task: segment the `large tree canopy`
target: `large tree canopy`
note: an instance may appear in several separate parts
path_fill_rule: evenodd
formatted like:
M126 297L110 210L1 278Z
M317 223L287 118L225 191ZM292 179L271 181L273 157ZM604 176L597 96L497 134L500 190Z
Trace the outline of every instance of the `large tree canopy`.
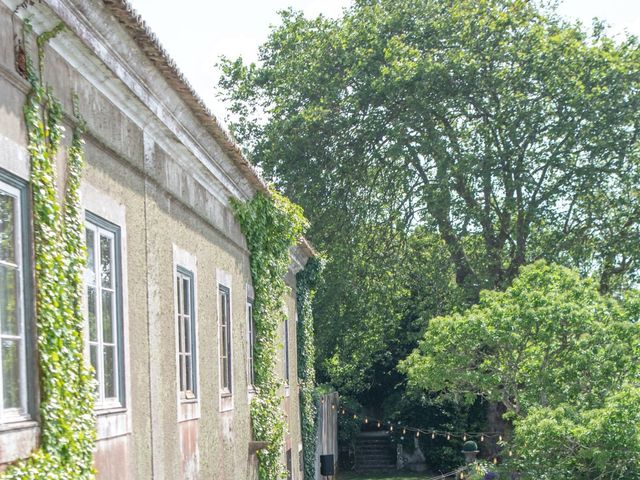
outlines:
M475 400L479 396L491 401L502 402L515 426L510 448L516 456L511 466L523 471L523 478L547 479L568 478L585 479L640 479L640 403L640 327L635 293L621 301L601 295L592 280L582 280L576 272L540 261L523 268L511 286L504 292L482 292L480 303L463 313L432 319L419 346L400 366L407 373L410 385L421 391L436 392L440 397Z
M638 267L638 223L640 216L638 193L638 137L640 114L640 53L636 38L609 39L600 25L589 36L581 27L567 24L539 2L519 0L358 0L339 20L309 19L288 10L260 51L260 65L247 65L240 60L223 62L222 86L238 120L232 126L254 160L294 198L305 207L317 229L310 234L321 242L333 237L336 226L362 221L388 221L408 227L422 222L433 227L445 241L456 270L457 281L476 296L480 289L507 285L521 265L539 256L598 272L603 292L635 277Z
M522 265L540 258L570 266L597 277L600 291L618 291L638 280L640 249L640 179L638 134L640 127L640 49L636 38L624 37L612 40L598 23L591 31L564 21L542 0L357 0L339 19L309 18L288 10L260 50L258 64L245 64L242 59L222 61L221 93L231 106L233 131L254 163L289 196L303 207L312 224L308 237L330 255L323 287L316 298L320 376L349 391L361 392L393 379L390 373L398 359L411 348L429 318L478 301L480 289L506 288ZM436 284L442 303L414 302L416 295L428 295ZM413 264L432 258L440 270Z

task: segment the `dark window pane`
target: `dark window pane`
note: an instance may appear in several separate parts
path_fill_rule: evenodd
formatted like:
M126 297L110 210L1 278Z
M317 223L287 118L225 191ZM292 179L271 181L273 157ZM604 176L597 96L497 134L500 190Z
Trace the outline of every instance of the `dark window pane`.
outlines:
M190 317L184 315L183 319L184 345L184 353L190 353L192 350L190 322Z
M95 287L87 287L88 318L89 330L89 335L90 341L97 341L97 320L96 316L97 306L96 304L97 300L96 295L96 291Z
M93 230L87 229L86 232L86 240L87 260L87 264L85 270L85 283L88 285L95 285L96 280L95 269L95 234Z
M179 361L179 373L180 377L179 381L180 387L180 391L185 391L185 383L186 385L185 376L185 359L184 355L181 354L180 353L178 357Z
M97 345L90 345L90 358L91 364L94 370L94 374L97 381L96 384L96 397L100 396L99 395L99 388L98 384L100 377L98 369L99 369L98 362L98 349Z
M21 408L20 391L21 387L20 378L20 365L19 342L14 340L2 339L2 367L3 389L3 402L4 408Z
M0 191L0 260L4 260L9 262L16 263L15 252L15 197L11 196L4 192Z
M17 307L18 303L19 281L17 271L11 267L0 266L0 315L1 333L9 335L19 335L19 312Z
M108 288L112 288L112 263L113 265L111 248L112 244L112 240L110 238L100 234L100 249L101 271L101 276L102 286Z
M107 343L114 343L114 318L115 320L114 311L114 296L112 292L104 290L102 292L102 317L103 337L103 341Z
M193 393L192 375L191 360L192 360L190 355L184 357L185 363L185 390L188 391L192 391Z
M115 351L115 346L103 346L104 356L104 392L105 398L111 398L116 397L116 378Z
M191 311L190 304L190 283L188 278L183 278L183 309L182 313L187 314L185 315L190 315Z

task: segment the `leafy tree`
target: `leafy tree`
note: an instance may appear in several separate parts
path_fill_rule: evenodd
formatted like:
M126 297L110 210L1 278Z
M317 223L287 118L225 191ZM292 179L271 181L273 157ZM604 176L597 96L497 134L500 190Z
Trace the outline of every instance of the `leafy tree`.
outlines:
M443 396L472 401L478 396L488 400L501 402L516 417L524 415L532 407L558 405L564 403L589 406L600 406L608 394L630 380L638 380L640 373L640 325L630 321L622 303L599 293L596 285L590 280L583 280L576 272L540 261L522 268L520 275L505 292L483 291L479 304L462 313L432 319L419 346L402 364L411 385L424 390L440 392Z
M606 397L604 405L599 408L580 410L573 405L564 404L555 408L539 407L532 410L527 417L517 421L516 426L515 447L520 454L514 463L524 474L523 478L530 479L550 480L560 478L570 478L580 480L589 480L594 478L616 480L623 478L627 480L640 480L640 387L625 385L618 392Z
M421 223L437 233L448 248L458 285L466 289L468 301L475 302L480 289L507 286L520 266L541 257L598 274L603 293L632 282L638 272L638 226L640 218L638 153L640 48L634 36L613 41L597 23L590 35L580 26L566 23L545 2L517 0L358 0L338 21L325 18L306 19L299 13L287 10L260 51L260 65L246 65L240 60L223 60L220 85L236 119L232 126L251 158L293 198L304 207L314 226L309 235L320 245L342 243L362 225L385 224L405 229Z
M396 362L410 351L431 317L477 302L480 289L506 288L522 265L541 258L597 276L600 291L621 291L638 280L640 200L639 196L638 135L640 123L640 50L634 37L610 38L598 23L590 33L561 19L546 2L517 0L357 0L339 19L308 18L289 9L260 49L259 64L246 64L241 60L222 59L220 91L230 106L233 131L251 160L283 191L303 207L312 224L308 237L330 256L325 273L326 283L315 299L320 381L331 381L344 392L379 399L403 381L394 370ZM411 240L418 226L423 240ZM427 263L436 257L437 269Z
M503 404L515 426L513 446L517 461L510 463L525 474L525 478L640 478L638 439L640 371L640 326L638 322L637 291L621 301L600 294L594 281L581 279L575 271L540 261L524 268L505 292L483 291L479 304L462 313L432 319L418 348L401 364L411 386L421 391L436 392L441 398L472 402L478 397Z

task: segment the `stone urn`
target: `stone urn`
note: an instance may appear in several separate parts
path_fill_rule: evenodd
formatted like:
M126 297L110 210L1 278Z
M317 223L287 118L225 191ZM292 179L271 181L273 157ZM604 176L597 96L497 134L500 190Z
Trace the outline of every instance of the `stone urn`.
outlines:
M462 451L464 455L466 464L470 464L475 462L479 451L478 446L476 442L470 440L464 443Z

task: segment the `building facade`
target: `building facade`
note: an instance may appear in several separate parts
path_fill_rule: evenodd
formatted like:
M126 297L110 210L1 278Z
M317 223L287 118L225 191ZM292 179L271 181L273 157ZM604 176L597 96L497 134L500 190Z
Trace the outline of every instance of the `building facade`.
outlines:
M35 338L29 161L23 108L30 85L20 73L22 44L23 20L29 18L36 35L62 22L66 28L48 43L44 60L44 80L62 102L67 132L71 132L74 97L87 124L83 180L81 191L86 223L87 262L84 291L86 358L94 366L99 386L96 394L97 442L95 461L99 479L250 479L256 477L256 456L248 449L252 439L249 408L252 392L252 292L247 245L230 208L230 199L246 200L267 188L195 94L140 19L123 0L47 0L27 6L16 0L0 0L0 325L2 349L0 429L0 465L5 466L28 455L37 446L39 433L37 354ZM304 241L294 250L287 282L291 289L286 301L289 321L281 327L280 370L285 381L283 409L289 426L281 458L289 466L291 478L300 479L301 438L297 380L295 274L313 252ZM58 161L58 178L64 178L65 163Z

